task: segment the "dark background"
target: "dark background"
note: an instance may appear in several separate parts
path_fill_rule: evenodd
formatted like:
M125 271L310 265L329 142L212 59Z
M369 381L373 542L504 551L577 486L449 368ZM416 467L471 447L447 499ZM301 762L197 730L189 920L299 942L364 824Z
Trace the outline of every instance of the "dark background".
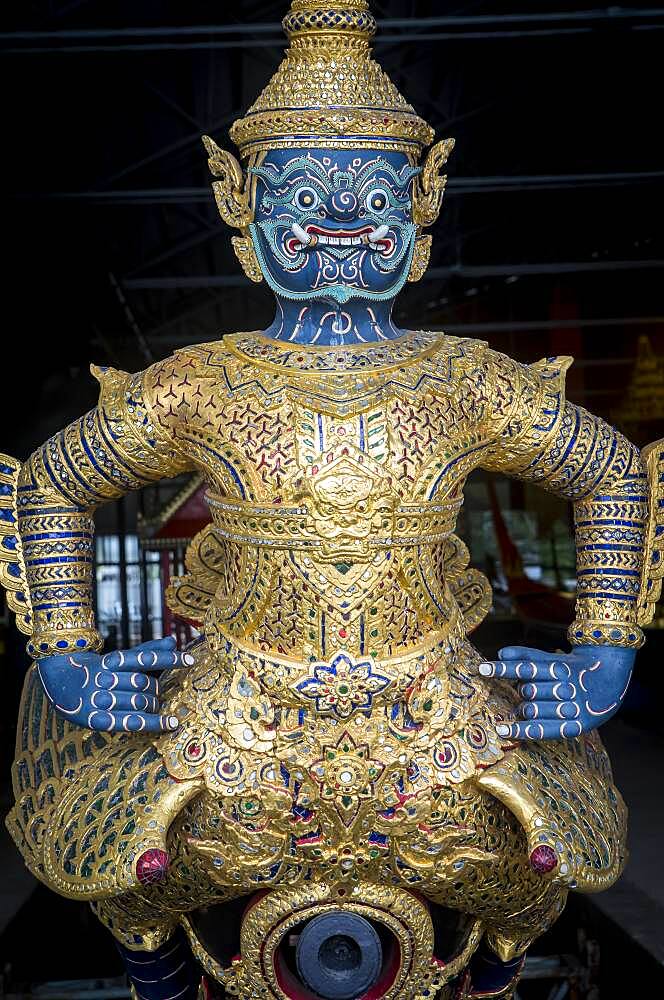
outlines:
M201 133L232 150L227 129L257 96L282 58L284 41L279 25L288 2L149 2L145 0L23 0L3 6L0 24L0 90L2 94L2 303L0 448L22 460L51 434L95 403L98 386L87 371L90 361L136 371L188 343L209 341L229 332L263 328L271 319L270 293L244 279L212 200ZM664 8L645 3L629 8L565 2L440 2L377 0L371 6L381 25L375 56L439 137L456 137L444 210L434 233L432 268L424 281L405 290L396 312L401 326L435 328L477 337L525 362L553 354L572 354L578 359L568 378L569 397L616 423L640 445L664 435L664 312L661 293L664 160L661 131ZM661 762L664 758L660 716L662 631L653 629L627 711L606 733L633 816L632 860L618 897L601 897L602 913L577 900L561 930L570 951L579 919L603 940L602 999L625 996L646 969L652 996L662 993L649 963L664 964L664 871L661 865ZM27 895L18 854L0 843L0 966L11 966L6 983L119 972L112 946L84 908L40 890L11 921L11 908ZM0 722L0 754L7 774L22 666L20 638L9 627L0 639L4 683ZM538 492L499 485L503 510L536 515L540 527L562 517ZM484 634L487 653L524 632L516 616L505 615ZM484 484L471 488L467 507L479 517L487 503ZM136 531L135 501L121 513L126 531ZM113 514L101 532L118 531ZM543 948L563 947L557 938Z
M258 94L282 58L283 38L279 25L287 2L149 2L145 0L30 2L3 6L0 68L3 99L3 334L4 404L11 397L0 446L21 457L95 400L96 385L87 372L90 361L135 370L185 344L269 323L269 292L244 280L213 204L200 133L208 132L229 149L228 127ZM644 3L635 9L550 1L515 4L522 17L493 2L429 3L419 0L381 0L372 6L382 25L375 55L440 137L457 137L444 210L435 232L433 267L428 279L404 292L398 308L399 323L473 333L525 361L551 353L573 353L580 361L570 380L577 400L610 418L618 409L640 334L648 334L657 353L664 353L660 281L662 250L661 56L664 39L664 8Z

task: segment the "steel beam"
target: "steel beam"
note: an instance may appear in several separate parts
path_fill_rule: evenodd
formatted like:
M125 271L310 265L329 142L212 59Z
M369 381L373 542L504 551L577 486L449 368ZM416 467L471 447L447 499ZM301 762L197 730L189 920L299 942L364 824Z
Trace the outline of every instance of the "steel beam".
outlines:
M95 29L63 29L52 31L21 31L0 33L0 43L6 43L5 54L26 54L94 52L121 53L151 51L169 51L206 49L247 48L247 39L220 36L249 35L252 47L283 46L280 23L248 22L243 24L197 25ZM466 40L511 38L591 33L596 25L609 22L622 23L631 28L646 29L658 28L657 20L664 17L664 8L628 8L610 7L601 10L492 15L454 15L424 18L386 19L381 22L382 33L376 41L377 45L410 42L428 42L447 39ZM163 38L160 42L124 42L129 38ZM20 45L34 41L51 43L47 45ZM523 26L507 30L500 26L509 24ZM633 25L628 22L644 20L650 23ZM193 40L197 36L209 36L205 41ZM530 25L550 25L550 27L527 27ZM175 44L167 39L183 39ZM557 26L571 23L574 27ZM115 41L103 45L106 39Z
M496 277L521 277L554 274L657 270L664 269L664 260L612 260L565 262L547 262L532 264L462 265L429 268L422 280L429 281L448 279L452 277L473 278ZM246 278L240 274L202 275L158 276L139 278L128 277L122 280L122 287L133 290L162 290L241 287L246 285Z
M447 194L472 194L584 188L587 189L628 185L648 181L661 181L664 177L664 170L550 175L517 175L466 177L450 177L447 186ZM121 189L46 193L38 196L51 199L91 201L103 204L133 203L148 204L180 204L202 202L211 202L211 189L207 187L177 187L171 188ZM36 193L28 192L21 196L34 198Z
M150 365L154 360L154 355L149 343L141 330L121 288L115 275L110 271L108 277L119 304L132 331L143 356Z
M388 18L381 20L380 27L386 30L409 29L422 29L427 32L431 29L445 27L452 28L512 24L546 24L564 22L578 23L615 22L627 20L655 19L664 17L664 8L626 8L614 6L596 10L500 14L448 15L426 17ZM281 30L280 22L248 22L239 23L169 26L138 26L118 28L64 29L36 31L32 30L0 32L0 41L9 40L62 40L151 37L186 37L199 35L278 34Z
M221 236L223 232L221 225L204 227L199 231L171 246L150 258L143 261L128 273L127 278L148 268L164 262L180 253L192 249L205 243L211 239ZM123 280L124 287L130 287Z
M97 183L105 186L112 184L121 178L175 153L201 142L201 131L197 130L178 139L115 172ZM235 109L203 128L206 133L213 135L243 115L243 109Z

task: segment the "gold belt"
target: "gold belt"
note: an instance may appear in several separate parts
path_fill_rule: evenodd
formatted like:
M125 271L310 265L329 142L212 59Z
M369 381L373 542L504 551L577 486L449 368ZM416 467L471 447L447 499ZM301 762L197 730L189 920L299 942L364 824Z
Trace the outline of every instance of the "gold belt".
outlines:
M206 497L218 537L245 545L262 546L280 549L327 549L356 544L373 549L412 546L442 542L454 529L463 498L435 503L398 505L382 520L379 528L370 518L355 510L344 519L333 515L326 518L305 503L298 506L267 504L263 505L233 500L208 492Z
M206 619L205 634L209 648L216 654L219 666L228 676L237 678L239 673L254 678L268 695L275 697L283 704L304 706L325 697L332 676L345 674L351 683L372 689L373 701L391 703L442 660L452 661L465 640L465 632L460 613L455 609L449 621L426 640L397 655L378 657L339 649L312 662L254 648L226 635L215 621L214 608L210 608Z

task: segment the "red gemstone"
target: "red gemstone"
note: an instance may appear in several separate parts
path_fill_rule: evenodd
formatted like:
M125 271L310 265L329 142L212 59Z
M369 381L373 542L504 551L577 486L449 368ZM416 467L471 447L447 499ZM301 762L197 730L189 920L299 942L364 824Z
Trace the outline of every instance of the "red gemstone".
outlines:
M339 635L340 637L345 639L346 638L348 634L346 629L344 628L340 628L339 631Z
M189 755L194 758L200 756L202 750L201 746L197 744L194 744L189 747Z
M161 881L166 876L169 865L169 855L163 850L156 848L152 848L144 852L138 859L136 863L136 874L139 881L142 885L147 885Z
M554 870L558 864L558 858L556 853L549 845L541 845L534 849L530 856L530 865L535 872L542 875L547 874Z

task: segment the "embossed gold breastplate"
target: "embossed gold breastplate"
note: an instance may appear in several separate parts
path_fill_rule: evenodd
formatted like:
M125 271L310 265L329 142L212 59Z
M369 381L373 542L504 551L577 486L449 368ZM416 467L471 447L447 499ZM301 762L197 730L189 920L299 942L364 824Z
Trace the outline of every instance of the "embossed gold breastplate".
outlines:
M181 436L197 457L210 486L207 496L213 523L191 546L187 576L174 584L170 599L175 610L205 624L206 636L233 640L250 649L306 661L324 660L341 647L355 656L390 657L447 636L458 617L458 599L468 626L478 622L490 605L490 592L481 575L467 570L467 554L452 534L463 499L461 488L484 445L481 432L482 378L467 382L459 395L459 380L479 365L476 358L434 334L413 334L399 342L365 349L297 349L248 334L227 338L228 347L213 366L209 357L196 389L199 401Z

